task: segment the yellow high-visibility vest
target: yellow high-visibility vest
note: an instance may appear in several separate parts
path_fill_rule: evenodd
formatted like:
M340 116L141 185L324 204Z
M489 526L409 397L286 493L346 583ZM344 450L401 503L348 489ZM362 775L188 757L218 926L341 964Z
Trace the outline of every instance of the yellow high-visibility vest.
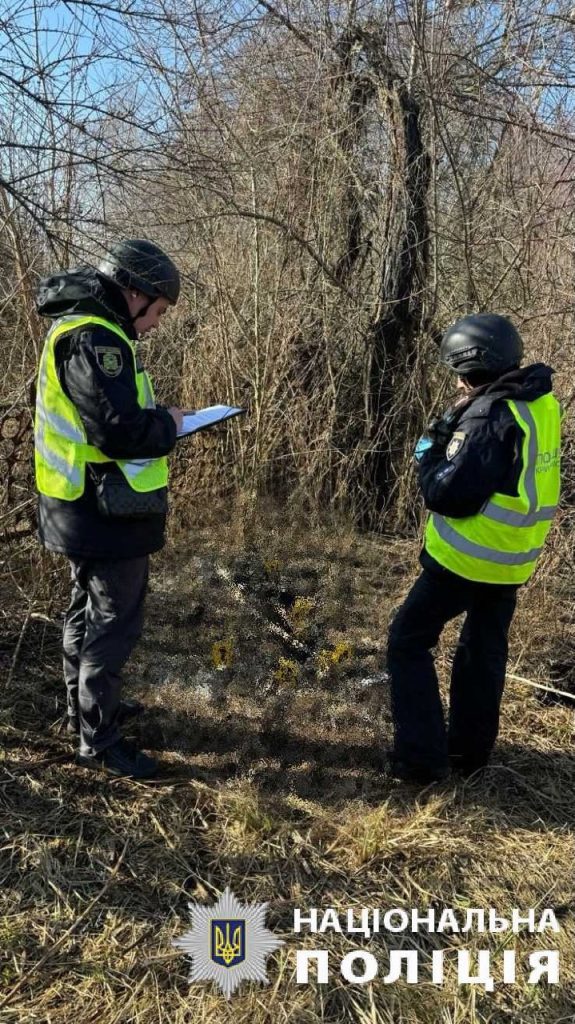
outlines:
M505 400L523 433L522 467L517 496L495 493L477 514L462 518L455 518L432 513L428 521L425 536L425 548L436 561L456 574L472 581L503 584L521 584L528 580L535 568L559 501L560 475L561 408L555 397L550 393L530 402Z
M137 492L148 492L165 486L168 481L168 464L166 457L132 460L112 460L97 448L87 443L86 432L76 409L61 387L55 365L55 344L62 335L84 326L100 325L117 335L128 344L133 357L138 403L141 408L155 408L153 388L147 373L137 368L135 344L118 325L99 317L86 315L65 317L56 322L48 333L40 362L37 391L35 425L35 467L37 489L44 495L70 501L77 499L84 493L86 463L116 462L131 487Z

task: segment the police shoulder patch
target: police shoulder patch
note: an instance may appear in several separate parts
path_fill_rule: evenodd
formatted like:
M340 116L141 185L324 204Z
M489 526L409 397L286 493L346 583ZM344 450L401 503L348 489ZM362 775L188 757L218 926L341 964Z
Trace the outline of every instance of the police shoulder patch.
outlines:
M456 457L462 449L466 440L466 434L460 430L453 433L453 434L446 448L446 457L449 462Z
M123 361L121 348L113 346L95 346L96 359L99 367L108 377L115 377L119 375L123 368Z

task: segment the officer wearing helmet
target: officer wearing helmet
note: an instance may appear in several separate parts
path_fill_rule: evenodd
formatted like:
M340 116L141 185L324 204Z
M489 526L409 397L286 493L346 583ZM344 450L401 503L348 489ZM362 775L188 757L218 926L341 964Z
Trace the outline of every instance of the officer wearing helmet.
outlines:
M113 245L97 269L88 267L55 274L39 283L37 311L52 320L39 365L35 427L35 469L39 496L38 519L40 541L49 550L65 554L71 563L72 595L65 619L63 642L69 735L79 735L78 764L140 779L155 775L157 762L122 739L121 723L143 710L136 702L121 701L121 670L142 630L149 555L163 547L168 475L167 455L173 450L182 417L180 409L156 406L151 382L140 362L136 340L157 327L162 315L178 301L180 286L179 270L163 250L148 240L128 239Z
M517 590L533 573L558 504L560 483L560 407L552 392L552 370L541 362L520 369L524 351L521 337L510 321L493 313L462 317L445 333L440 346L440 361L458 376L459 399L440 420L434 421L416 449L420 485L429 515L421 557L422 572L391 625L388 644L388 669L391 679L395 740L391 759L395 776L423 783L447 777L451 768L469 774L486 765L497 736L508 652L508 632L515 609ZM447 622L462 613L466 615L452 665L449 716L445 724L432 653Z

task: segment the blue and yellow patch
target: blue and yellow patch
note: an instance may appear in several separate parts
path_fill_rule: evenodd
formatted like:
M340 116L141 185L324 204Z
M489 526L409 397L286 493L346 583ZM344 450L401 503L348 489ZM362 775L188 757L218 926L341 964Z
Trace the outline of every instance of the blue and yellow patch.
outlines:
M245 960L246 951L245 946L245 920L237 919L211 919L211 939L210 954L213 962L227 968L233 967Z

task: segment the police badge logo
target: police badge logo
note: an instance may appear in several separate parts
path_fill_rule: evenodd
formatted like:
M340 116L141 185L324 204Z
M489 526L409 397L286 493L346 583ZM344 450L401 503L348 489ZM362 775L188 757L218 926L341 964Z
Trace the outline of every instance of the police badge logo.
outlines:
M466 439L466 434L460 430L453 433L453 434L446 448L446 457L448 461L451 461L462 449Z
M241 905L230 889L226 889L214 907L206 908L190 902L189 907L192 924L192 929L179 938L173 941L173 945L180 948L191 957L192 965L189 976L189 982L214 980L228 1000L243 980L256 980L268 984L265 965L267 956L284 944L265 927L265 916L268 903Z
M107 376L114 377L118 376L121 372L123 368L122 352L119 347L101 346L95 346L96 357L98 365Z

